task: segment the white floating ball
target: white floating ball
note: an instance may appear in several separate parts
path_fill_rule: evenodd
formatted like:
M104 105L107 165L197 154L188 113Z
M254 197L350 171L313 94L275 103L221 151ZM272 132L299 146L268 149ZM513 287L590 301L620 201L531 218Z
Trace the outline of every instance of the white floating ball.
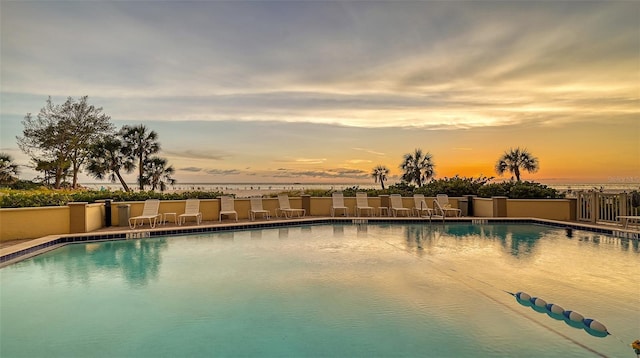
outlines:
M517 298L521 300L528 301L531 299L531 296L528 294L524 292L518 292L515 294L516 298Z
M536 297L532 297L530 300L535 306L540 307L546 307L547 303L546 301L540 298Z
M571 321L584 323L583 322L584 320L584 316L574 311L572 311L568 310L570 311L565 311L563 312L564 316L571 320Z
M561 315L566 310L560 306L556 304L550 303L551 304L547 304L546 307L552 313Z
M591 319L584 319L584 324L588 327L596 331L602 332L604 333L608 333L607 329L603 324L598 321Z

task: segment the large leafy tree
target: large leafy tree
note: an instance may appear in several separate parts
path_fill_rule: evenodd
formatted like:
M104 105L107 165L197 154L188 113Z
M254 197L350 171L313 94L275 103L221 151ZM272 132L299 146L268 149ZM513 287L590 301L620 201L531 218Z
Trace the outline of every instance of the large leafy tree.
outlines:
M97 142L90 147L89 152L89 159L86 165L86 169L89 174L95 178L101 180L107 178L113 183L118 180L125 191L131 191L122 176L122 172L131 173L135 167L134 163L123 152L123 145L120 139L114 136L109 136Z
M110 122L110 117L102 112L102 107L96 107L88 103L88 96L85 96L76 101L69 97L66 102L62 105L62 120L64 125L70 133L69 140L69 160L71 164L72 178L72 186L77 188L78 180L78 173L83 165L89 157L89 150L94 143L107 134L113 131L113 126Z
M145 168L145 183L150 185L152 190L160 189L160 191L165 191L168 185L173 185L176 181L171 177L175 172L172 166L167 166L167 159L156 157L152 157L144 163Z
M429 152L423 153L421 149L415 149L414 153L409 153L404 155L403 161L400 167L403 171L402 180L408 183L415 182L418 187L420 187L427 181L434 176L434 165L432 161L432 156Z
M22 122L24 126L22 137L17 137L18 146L31 157L34 162L46 162L54 168L54 188L60 188L70 166L73 176L72 186L77 186L77 175L82 165L87 160L89 146L98 138L113 130L109 117L102 113L102 109L88 104L88 97L84 96L77 101L70 97L63 105L55 105L49 96L45 105L35 117L28 113Z
M538 159L535 157L525 149L522 149L518 148L512 148L505 152L499 159L496 164L495 169L498 174L501 175L508 171L516 178L516 181L521 182L521 170L524 170L530 173L535 173L539 168Z
M14 160L9 154L5 153L0 153L0 184L11 184L18 180L19 171L18 166L14 161Z
M384 190L385 189L384 182L387 181L389 173L389 169L385 166L381 165L378 165L372 170L371 175L374 179L376 183L380 182L382 190Z
M145 168L144 164L150 159L151 155L158 153L160 149L160 145L158 141L158 136L156 132L148 130L146 126L139 124L141 125L131 126L126 125L119 131L123 141L123 152L127 157L129 159L137 162L138 172L138 182L140 190L144 190L144 185L146 184L145 173Z
M45 105L35 117L30 113L27 113L22 122L24 126L22 137L16 137L17 143L21 150L30 156L35 163L47 163L47 173L53 173L54 187L59 189L65 174L65 168L68 164L68 137L70 133L62 126L60 118L61 106L52 103L50 96ZM35 170L44 170L44 166L39 169Z

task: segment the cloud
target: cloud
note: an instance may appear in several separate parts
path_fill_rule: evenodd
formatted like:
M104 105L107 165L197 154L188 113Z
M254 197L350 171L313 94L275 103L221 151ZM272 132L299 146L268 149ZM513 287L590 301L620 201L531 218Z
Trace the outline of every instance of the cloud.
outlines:
M323 164L327 159L325 158L295 158L291 159L277 159L273 161L276 162L285 163L298 164L306 165Z
M367 153L376 155L380 156L384 156L386 154L381 152L380 152L369 149L363 148L359 148L355 147L357 148L352 148L353 150L366 152Z
M463 129L490 126L506 126L530 119L520 115L523 109L554 119L543 108L554 108L569 121L579 121L584 114L597 110L605 117L626 111L636 113L637 78L627 75L637 70L637 5L632 2L589 3L575 2L463 2L301 2L297 3L259 2L201 2L190 4L170 2L78 3L50 2L46 3L10 2L3 4L2 32L16 34L3 41L2 94L13 98L2 106L19 115L33 110L19 107L20 96L77 96L87 94L99 100L115 118L138 120L270 121L323 123L372 128L401 127L439 129ZM610 102L605 109L598 105L602 100Z
M184 168L179 168L178 170L182 171L193 172L199 172L203 171L203 168L193 167L186 167Z
M323 170L284 170L273 174L274 177L281 178L308 178L335 179L352 179L352 180L368 178L368 173L364 171L356 169L336 168Z
M236 169L225 169L227 170L219 169L210 169L206 170L207 175L208 174L217 175L227 176L225 175L236 175L241 173L241 171Z
M350 160L346 160L346 163L353 164L371 163L373 162L371 160L361 159L352 159Z

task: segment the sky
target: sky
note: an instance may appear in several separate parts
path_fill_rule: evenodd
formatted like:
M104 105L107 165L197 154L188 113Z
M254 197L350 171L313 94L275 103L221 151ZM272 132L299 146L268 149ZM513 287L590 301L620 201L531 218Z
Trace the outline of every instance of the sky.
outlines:
M437 177L493 175L496 161L509 148L525 148L540 160L537 173L523 173L523 179L549 183L640 183L640 1L111 1L1 1L0 6L0 150L14 157L25 179L36 175L29 165L29 157L18 149L15 136L22 136L24 115L39 112L49 96L59 105L68 97L89 96L89 103L102 108L116 126L143 124L158 133L162 156L173 166L178 183L368 183L374 166L385 165L391 170L390 183L398 182L403 155L419 148L432 155ZM79 181L96 181L83 174Z

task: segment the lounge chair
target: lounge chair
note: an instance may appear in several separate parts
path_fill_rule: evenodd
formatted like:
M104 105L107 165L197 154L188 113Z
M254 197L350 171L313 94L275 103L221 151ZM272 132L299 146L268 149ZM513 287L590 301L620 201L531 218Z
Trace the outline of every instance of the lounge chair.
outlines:
M202 214L199 209L200 203L200 199L187 199L185 205L185 213L178 216L178 225L181 225L185 223L187 218L191 217L195 218L197 225L200 225L202 221Z
M406 217L411 215L411 211L409 208L405 208L402 203L402 198L400 194L391 194L390 196L391 208L391 212L394 217L396 217L400 212L404 212Z
M374 208L370 206L369 207L367 193L363 192L357 192L356 195L356 209L355 207L356 212L356 216L361 216L362 214L362 210L369 211L371 217L372 216L374 215Z
M438 194L434 200L434 207L435 211L444 217L448 216L449 213L453 213L457 217L461 217L461 209L454 208L449 204L449 200L447 194Z
M129 225L131 229L135 229L137 225L138 226L144 226L144 220L149 220L149 224L151 228L155 228L157 222L161 217L163 215L158 213L160 203L159 199L145 199L142 215L137 216L129 218Z
M413 199L414 197L414 206L412 210L412 212L416 214L416 216L421 217L432 217L434 214L434 210L428 207L423 194L414 194Z
M333 194L332 192L332 198L331 217L335 216L335 211L338 210L342 210L345 217L348 217L348 209L344 204L344 200L343 193L334 192Z
M271 216L269 211L264 209L263 210L262 199L261 197L254 197L250 198L250 204L249 217L252 222L256 219L256 214L261 214L264 218L268 220Z
M229 196L221 196L220 199L221 207L219 215L219 221L222 221L222 216L225 215L229 216L234 215L235 217L235 221L238 221L238 215L234 207L234 198Z
M635 222L636 225L640 226L640 216L631 216L623 215L625 216L620 216L616 217L620 220L620 225L625 229L627 229L629 225L629 222Z
M276 209L276 216L281 216L278 214L282 214L286 218L292 218L295 213L298 217L303 217L306 213L305 209L291 208L288 196L289 195L283 194L278 195L279 208Z

